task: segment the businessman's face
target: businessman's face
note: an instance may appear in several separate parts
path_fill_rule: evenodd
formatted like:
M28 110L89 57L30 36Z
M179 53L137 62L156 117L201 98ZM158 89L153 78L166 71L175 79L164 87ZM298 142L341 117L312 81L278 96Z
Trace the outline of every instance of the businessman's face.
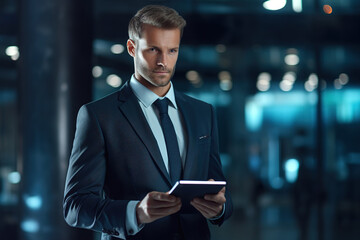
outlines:
M180 40L180 29L163 29L145 24L143 28L142 36L136 43L130 39L127 44L130 55L134 57L135 75L136 79L148 88L160 96L165 95L170 87L170 80L174 73L179 50Z

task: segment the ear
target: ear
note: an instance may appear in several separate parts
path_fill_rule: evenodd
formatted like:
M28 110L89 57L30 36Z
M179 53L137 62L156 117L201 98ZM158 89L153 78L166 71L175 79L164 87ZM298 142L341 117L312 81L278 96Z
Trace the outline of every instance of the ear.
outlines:
M130 39L128 39L127 42L127 50L130 56L131 55L133 57L135 57L135 50L136 46L134 41Z

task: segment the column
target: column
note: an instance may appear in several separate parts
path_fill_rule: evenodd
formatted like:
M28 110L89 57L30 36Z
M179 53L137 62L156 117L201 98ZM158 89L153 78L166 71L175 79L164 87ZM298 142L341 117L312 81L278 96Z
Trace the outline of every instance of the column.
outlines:
M20 11L19 38L20 57L19 61L20 79L20 104L21 126L20 138L22 142L20 151L20 170L22 174L22 189L20 199L21 206L20 239L49 240L93 239L92 232L74 229L67 226L63 218L62 207L63 191L70 152L75 129L76 113L81 105L91 100L92 77L91 72L92 44L92 1L78 0L22 0L19 7Z

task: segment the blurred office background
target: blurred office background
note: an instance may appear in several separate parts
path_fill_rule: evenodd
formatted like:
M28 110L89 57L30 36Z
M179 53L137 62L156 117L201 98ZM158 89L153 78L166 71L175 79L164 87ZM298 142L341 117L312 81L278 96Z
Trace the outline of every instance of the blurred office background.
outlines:
M177 89L215 105L217 111L220 135L220 144L223 166L233 198L234 210L232 218L221 227L211 227L214 240L232 239L253 240L354 240L360 237L360 110L360 0L177 0L137 1L103 0L88 1L82 0L0 0L0 240L29 239L99 239L99 234L71 229L63 222L61 205L64 180L74 132L76 114L81 104L97 99L120 88L133 72L132 58L126 53L127 24L133 14L145 4L163 4L177 9L186 19L188 24L185 30L176 71L173 81Z

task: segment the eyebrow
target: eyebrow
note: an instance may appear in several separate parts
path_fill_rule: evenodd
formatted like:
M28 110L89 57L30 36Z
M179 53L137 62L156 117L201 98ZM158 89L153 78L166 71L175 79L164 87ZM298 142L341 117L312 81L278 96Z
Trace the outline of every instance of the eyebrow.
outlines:
M161 48L155 45L148 45L147 48L155 48L160 50ZM181 46L176 46L174 47L170 47L167 49L174 49L178 50L180 47Z

